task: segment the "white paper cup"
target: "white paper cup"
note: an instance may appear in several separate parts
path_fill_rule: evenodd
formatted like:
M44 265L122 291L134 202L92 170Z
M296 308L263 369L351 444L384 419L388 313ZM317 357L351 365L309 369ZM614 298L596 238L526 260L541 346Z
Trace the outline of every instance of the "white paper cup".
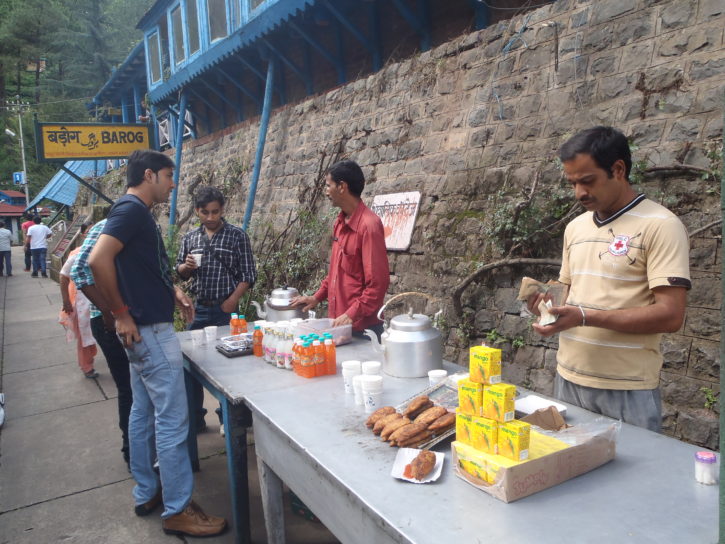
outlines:
M191 338L192 340L192 344L194 347L198 347L204 344L204 340L205 334L202 329L197 329L199 330L194 330L190 331Z
M360 375L360 371L354 368L350 369L350 368L347 369L343 368L342 373L344 384L345 392L348 394L354 394L353 384L353 380L354 377Z
M376 375L361 375L359 379L361 383L362 389L363 403L365 406L366 413L371 413L381 407L381 401L383 389L383 380L382 376Z
M203 255L202 253L193 253L192 256L194 259L196 263L196 266L199 267L202 265L202 261Z
M364 401L362 387L362 381L363 375L360 374L353 376L352 381L354 395L355 405L363 405Z
M215 342L217 335L217 326L208 326L203 329L207 343L211 343Z
M441 382L441 381L445 380L448 374L446 370L440 369L436 369L428 372L429 381L429 385L434 385Z
M361 364L362 374L369 375L380 375L381 371L381 366L382 366L380 361L376 361L370 360L372 361L366 361Z
M364 393L364 404L366 413L373 413L378 409L382 407L382 398L383 392L382 391Z
M361 374L361 362L358 360L346 360L341 363L341 367L343 371L346 369L351 370L355 370L357 374Z

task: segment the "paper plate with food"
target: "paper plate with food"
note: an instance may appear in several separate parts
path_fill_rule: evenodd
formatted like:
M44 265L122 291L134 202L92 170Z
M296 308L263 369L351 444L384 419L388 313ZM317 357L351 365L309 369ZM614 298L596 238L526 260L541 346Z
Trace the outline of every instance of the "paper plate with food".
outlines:
M433 452L429 450L422 450L410 448L399 448L391 474L393 477L415 483L426 483L434 481L440 477L445 457L444 453Z

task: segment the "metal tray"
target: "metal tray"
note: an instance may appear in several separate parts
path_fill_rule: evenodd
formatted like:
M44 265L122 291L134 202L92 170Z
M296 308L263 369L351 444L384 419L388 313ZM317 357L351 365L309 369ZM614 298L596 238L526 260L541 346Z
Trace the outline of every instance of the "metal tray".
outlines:
M396 411L402 413L415 398L426 394L434 404L445 407L450 412L454 412L458 406L458 395L457 382L449 377L445 380L427 388L412 396L395 407ZM418 445L417 449L427 450L442 442L455 434L455 424L453 427L440 434L434 436L429 440Z

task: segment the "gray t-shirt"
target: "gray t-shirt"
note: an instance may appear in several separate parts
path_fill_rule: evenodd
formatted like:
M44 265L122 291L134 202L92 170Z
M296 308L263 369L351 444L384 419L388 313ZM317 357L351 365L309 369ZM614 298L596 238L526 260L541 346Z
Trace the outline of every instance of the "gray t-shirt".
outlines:
M11 251L11 244L13 236L10 230L4 228L0 228L0 251Z

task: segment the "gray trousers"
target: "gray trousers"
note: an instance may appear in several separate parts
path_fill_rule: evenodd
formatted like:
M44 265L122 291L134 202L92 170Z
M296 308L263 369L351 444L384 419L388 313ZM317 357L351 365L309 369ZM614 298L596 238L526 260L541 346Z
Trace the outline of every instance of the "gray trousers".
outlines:
M600 389L583 386L567 381L557 373L555 378L554 389L554 395L557 399L612 418L621 420L630 424L646 428L655 432L661 432L661 401L659 388L651 390L620 390Z

